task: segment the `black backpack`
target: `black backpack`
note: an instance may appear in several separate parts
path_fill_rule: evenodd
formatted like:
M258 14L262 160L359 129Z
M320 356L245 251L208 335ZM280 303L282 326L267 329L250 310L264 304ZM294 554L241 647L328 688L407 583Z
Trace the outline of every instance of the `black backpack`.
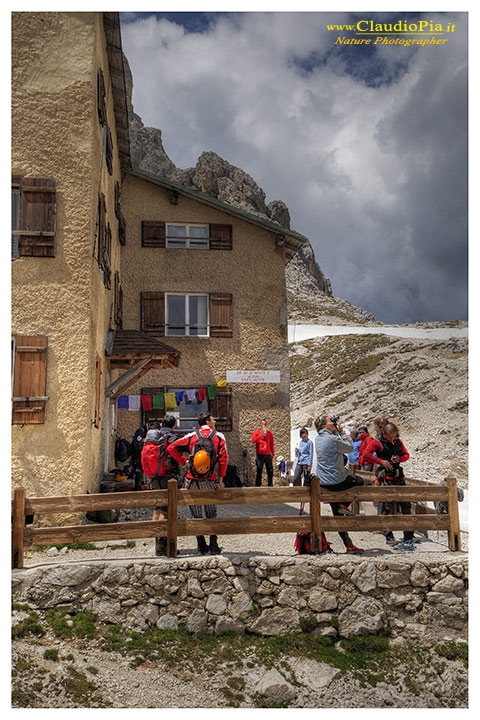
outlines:
M193 462L195 454L200 451L206 451L210 457L211 461L208 475L211 475L213 471L214 466L218 459L215 447L213 443L213 439L217 434L215 430L212 430L210 434L206 437L202 436L198 430L195 431L197 439L192 449L189 459L189 470L192 476L199 479L205 476L198 473Z
M116 463L120 462L124 462L128 460L131 446L130 442L125 439L121 438L117 438L115 445L115 459Z

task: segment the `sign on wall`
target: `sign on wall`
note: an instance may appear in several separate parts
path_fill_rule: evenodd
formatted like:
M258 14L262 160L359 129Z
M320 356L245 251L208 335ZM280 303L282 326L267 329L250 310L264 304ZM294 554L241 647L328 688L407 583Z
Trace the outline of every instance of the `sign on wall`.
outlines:
M266 370L233 370L231 371L227 371L226 378L227 383L280 383L280 371Z

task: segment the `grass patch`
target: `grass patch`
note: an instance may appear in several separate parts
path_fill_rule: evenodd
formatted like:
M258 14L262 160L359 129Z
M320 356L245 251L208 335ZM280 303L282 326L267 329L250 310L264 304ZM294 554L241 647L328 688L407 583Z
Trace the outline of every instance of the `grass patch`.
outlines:
M43 654L43 657L47 660L57 661L59 656L59 651L56 649L46 649Z
M12 628L12 639L26 637L24 636L33 635L42 636L45 634L45 630L39 621L38 613L34 611L31 611L28 617L23 620Z
M91 698L92 693L96 690L96 686L91 682L87 678L84 674L78 671L72 666L68 666L67 671L69 675L63 682L63 686L66 693L72 696L75 701L79 703L83 701L84 703Z
M448 641L435 646L435 652L439 655L449 660L461 660L467 667L468 663L468 647L467 643L461 643L453 641Z
M92 639L96 637L97 631L95 623L95 617L90 611L82 611L70 617L62 612L51 609L46 611L45 616L51 627L54 633L58 637L70 638L74 635L80 638Z
M311 616L307 617L300 617L299 622L301 628L303 633L309 633L313 631L317 626L318 622L315 616Z

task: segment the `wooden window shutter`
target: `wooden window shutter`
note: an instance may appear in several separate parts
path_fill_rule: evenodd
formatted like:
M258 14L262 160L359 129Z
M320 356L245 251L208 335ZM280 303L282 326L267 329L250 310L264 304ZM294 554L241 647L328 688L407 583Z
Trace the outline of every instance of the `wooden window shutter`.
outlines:
M103 70L99 67L97 74L97 107L98 109L99 121L102 126L106 124L107 120L106 96L105 85Z
M55 179L35 178L22 178L20 188L20 210L19 229L13 233L19 238L19 256L55 257L56 200L56 183Z
M210 337L232 337L233 333L233 296L229 293L210 293Z
M96 370L95 393L95 403L94 426L98 428L100 425L100 414L101 392L101 377L102 373L101 366L101 359L97 352L96 357Z
M154 247L165 248L166 244L166 227L165 222L153 221L144 221L142 223L142 246L147 247Z
M41 424L45 423L46 390L47 368L47 336L14 336L14 370L13 393L13 405L12 424Z
M102 257L105 240L106 222L106 205L104 193L100 193L98 199L98 221L97 244L96 253L94 250L94 256L101 267L102 265Z
M103 270L104 276L104 284L108 290L111 288L111 241L112 235L109 221L107 224L104 235L104 242L102 250L101 266Z
M116 270L114 280L114 325L116 329L122 329L123 323L123 291L121 286L119 272Z
M126 224L121 208L120 201L121 193L119 181L115 181L115 213L117 220L117 233L120 244L125 245L126 243Z
M141 327L142 331L154 334L161 336L165 336L165 293L158 291L147 291L141 293Z
M209 228L210 244L210 249L215 250L232 250L233 236L231 225L219 224L210 224Z
M214 400L209 400L209 410L216 420L216 429L221 432L229 432L233 430L232 411L232 390L228 387L218 387L216 397Z
M113 171L113 144L112 135L110 129L107 124L106 129L106 140L105 155L107 167L109 174L112 175Z

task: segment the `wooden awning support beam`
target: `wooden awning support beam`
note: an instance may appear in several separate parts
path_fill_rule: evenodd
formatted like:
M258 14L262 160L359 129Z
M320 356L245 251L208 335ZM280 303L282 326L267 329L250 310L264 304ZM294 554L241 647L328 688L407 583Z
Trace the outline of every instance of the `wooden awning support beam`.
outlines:
M150 368L146 368L153 358L150 356L139 361L130 369L126 371L123 375L118 378L105 389L105 396L112 399L115 398L134 384L139 378L147 373Z

